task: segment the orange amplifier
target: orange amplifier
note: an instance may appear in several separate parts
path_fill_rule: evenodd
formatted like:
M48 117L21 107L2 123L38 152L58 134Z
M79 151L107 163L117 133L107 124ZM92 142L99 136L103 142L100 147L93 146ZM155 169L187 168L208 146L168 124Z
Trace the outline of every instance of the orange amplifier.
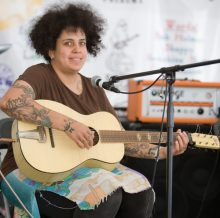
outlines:
M173 97L174 109L174 122L177 123L212 124L217 123L220 110L220 83L208 82L193 81L187 80L177 80L174 84L174 93ZM165 88L166 82L159 80L149 89L145 91L138 94L130 94L128 98L128 121L140 121L146 123L157 123L161 122L163 109L164 108ZM154 82L145 80L141 81L129 80L129 92L142 90L146 88ZM165 123L166 121L167 111L165 111Z

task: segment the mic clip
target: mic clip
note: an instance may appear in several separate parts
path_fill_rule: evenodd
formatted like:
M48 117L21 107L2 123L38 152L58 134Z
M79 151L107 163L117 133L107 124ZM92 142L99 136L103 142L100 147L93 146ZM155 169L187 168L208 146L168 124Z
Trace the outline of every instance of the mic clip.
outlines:
M104 88L107 90L112 91L116 93L120 93L120 90L119 89L115 87L113 82L109 81L110 82L104 82L102 86Z

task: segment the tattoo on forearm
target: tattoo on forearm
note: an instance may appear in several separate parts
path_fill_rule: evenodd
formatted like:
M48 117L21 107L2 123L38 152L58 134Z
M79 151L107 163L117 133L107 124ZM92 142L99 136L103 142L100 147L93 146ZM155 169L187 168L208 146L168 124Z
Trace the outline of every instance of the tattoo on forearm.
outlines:
M150 146L149 143L145 143L137 144L126 143L125 146L125 155L134 157L143 158L155 158L157 155L157 151L158 147L157 146L153 147Z
M48 115L50 111L49 109L44 109L44 108L39 110L39 109L33 107L33 112L30 116L31 120L35 122L39 125L50 127L52 127L52 123Z
M148 152L149 156L153 157L154 158L158 157L157 156L158 150L158 146L152 148L150 148Z
M7 114L8 114L16 118L16 119L30 121L35 123L38 125L46 126L48 127L52 127L52 123L48 115L50 111L49 109L37 109L34 105L28 104L24 101L22 104L21 102L14 100L10 101L8 101L8 105ZM16 102L19 102L19 103L16 104Z
M64 129L65 132L70 132L71 134L74 130L71 126L71 124L74 122L71 120L65 120Z

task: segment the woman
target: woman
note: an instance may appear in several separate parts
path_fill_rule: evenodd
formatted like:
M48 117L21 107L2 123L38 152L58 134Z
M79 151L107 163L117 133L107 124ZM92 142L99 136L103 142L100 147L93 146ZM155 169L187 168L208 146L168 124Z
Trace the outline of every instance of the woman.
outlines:
M81 114L86 115L101 111L106 111L117 117L102 88L94 88L91 84L91 80L80 73L88 54L96 56L102 46L101 36L103 32L104 21L89 5L79 4L68 4L62 7L56 6L47 11L44 15L36 20L29 34L33 46L37 53L43 56L48 63L46 64L41 63L30 67L19 77L3 97L0 103L1 109L10 116L18 120L27 121L38 125L63 131L81 149L92 149L95 132L86 125L77 121L77 117L71 117L64 113L50 109L35 100L44 99L55 101L67 106ZM154 193L147 179L142 175L130 169L119 164L111 171L107 171L101 168L92 168L82 167L66 177L63 182L46 185L26 177L16 164L11 148L10 147L2 165L2 170L6 178L34 218L45 217L95 217L118 218L136 217L143 218L150 217L154 201ZM155 158L157 154L157 146L148 143L135 145L131 143L125 145L125 154L137 157L148 158ZM186 133L179 130L177 139L173 145L173 155L183 153L188 143L188 139ZM18 201L8 187L6 183L2 181L2 190L10 202L17 207L22 208ZM166 158L167 148L160 148L159 158Z

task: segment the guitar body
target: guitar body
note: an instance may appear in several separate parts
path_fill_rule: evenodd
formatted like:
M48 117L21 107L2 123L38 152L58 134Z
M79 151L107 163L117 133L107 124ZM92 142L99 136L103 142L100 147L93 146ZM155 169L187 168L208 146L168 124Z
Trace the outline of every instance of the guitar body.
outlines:
M49 128L44 127L46 138L45 142L40 142L35 139L19 137L19 133L24 132L28 132L37 128L36 125L26 122L15 120L12 129L12 137L18 139L13 144L13 150L16 162L20 170L28 177L34 180L48 184L59 181L61 181L75 170L80 167L86 166L91 167L100 167L111 171L124 155L124 143L104 143L100 140L90 149L82 149L77 146L74 141L69 138L63 131L52 129L49 133ZM45 100L37 100L38 103L48 108L71 117L76 120L85 124L93 129L99 134L99 130L122 130L121 126L117 119L111 114L107 112L99 112L89 115L83 115L62 104L53 101Z

